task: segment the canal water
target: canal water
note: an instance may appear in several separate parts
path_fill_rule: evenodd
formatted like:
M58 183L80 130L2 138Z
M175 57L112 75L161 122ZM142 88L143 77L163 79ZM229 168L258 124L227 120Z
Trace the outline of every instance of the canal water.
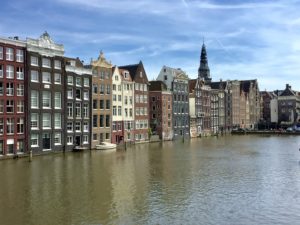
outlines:
M214 137L181 141L136 145L127 149L118 151L91 151L79 153L72 153L34 157L31 163L27 159L9 160L0 160L0 224L24 224L33 225L78 224L82 225L111 224L206 224L226 224L230 225L239 224L281 224L300 224L300 150L300 138L293 136L271 136L267 137L246 135L238 136Z

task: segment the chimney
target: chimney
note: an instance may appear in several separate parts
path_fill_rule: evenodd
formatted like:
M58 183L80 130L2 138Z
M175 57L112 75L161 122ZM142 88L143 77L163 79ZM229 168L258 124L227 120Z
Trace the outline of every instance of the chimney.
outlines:
M288 84L286 84L286 89L291 89L291 86Z
M13 40L14 39L15 40L19 40L19 37L18 36L14 36Z

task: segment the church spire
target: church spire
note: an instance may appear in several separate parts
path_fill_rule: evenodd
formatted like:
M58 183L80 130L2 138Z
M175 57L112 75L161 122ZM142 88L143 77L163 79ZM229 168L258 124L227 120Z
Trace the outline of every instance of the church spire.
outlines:
M205 82L211 82L210 71L209 66L208 68L208 63L206 49L204 42L203 43L201 51L200 64L198 71L198 78L200 79L204 79Z

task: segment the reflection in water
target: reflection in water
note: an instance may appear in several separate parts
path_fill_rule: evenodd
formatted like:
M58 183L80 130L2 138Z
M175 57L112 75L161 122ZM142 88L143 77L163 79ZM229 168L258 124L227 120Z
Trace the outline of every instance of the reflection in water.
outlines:
M194 139L183 143L180 141L137 145L125 150L107 152L95 151L35 157L31 163L26 159L0 161L0 212L1 224L142 224L299 224L300 215L300 154L298 150L300 146L300 139L293 137L228 136L228 137Z

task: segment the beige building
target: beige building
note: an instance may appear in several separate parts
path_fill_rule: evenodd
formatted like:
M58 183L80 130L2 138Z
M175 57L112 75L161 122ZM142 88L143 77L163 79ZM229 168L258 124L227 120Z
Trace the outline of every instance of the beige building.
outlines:
M111 104L112 100L112 96L111 92L112 88L112 64L105 59L104 55L101 51L98 59L94 61L92 59L91 64L93 72L92 85L92 92L93 110L92 114L93 118L92 141L92 149L96 145L103 141L111 142L111 121L112 109Z

